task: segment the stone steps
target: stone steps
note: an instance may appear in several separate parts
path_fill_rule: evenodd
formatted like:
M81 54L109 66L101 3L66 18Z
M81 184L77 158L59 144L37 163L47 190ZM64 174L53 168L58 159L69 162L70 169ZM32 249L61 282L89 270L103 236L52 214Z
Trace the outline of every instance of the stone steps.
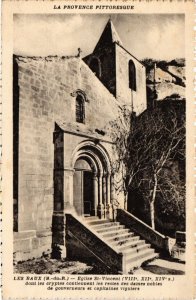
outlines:
M127 271L140 266L143 263L154 258L158 257L158 255L148 242L147 243L137 235L133 232L132 232L127 228L119 222L112 222L108 220L102 219L98 219L97 217L87 218L86 222L93 230L97 232L98 235L111 247L115 249L120 253L121 252L124 258L123 258L126 265L126 269Z
M146 248L148 249L145 249L141 251L139 252L141 253L136 253L130 252L126 253L125 259L126 263L130 263L136 261L134 260L139 260L144 258L150 255L154 254L154 249L150 248Z
M120 224L121 223L117 222L112 223L112 222L108 224L107 223L101 224L92 225L92 228L98 232L99 230L99 232L106 231L116 228L122 228L126 227L124 225L120 225Z
M107 238L107 237L111 238L109 237L115 237L113 238L120 236L122 234L124 234L129 233L129 229L119 228L121 229L112 229L109 231L104 232L100 233L103 237Z
M134 233L127 231L129 232L122 233L116 236L108 237L107 236L107 241L117 246L122 243L125 243L131 240L133 241L135 240L139 240L139 236L134 236Z
M134 236L134 235L129 238L125 239L121 239L120 241L115 241L111 242L112 245L118 248L120 252L122 252L126 250L127 249L128 249L140 246L145 244L145 241L144 240L140 240L140 237L138 236Z
M95 228L95 229L98 233L103 234L107 232L110 232L112 230L117 230L115 231L122 229L126 228L125 227L124 225L117 225L113 226L108 226L105 228L97 228L99 229Z
M101 221L97 220L93 219L95 220L90 220L85 223L90 223L92 221L98 221L92 226L97 228L102 227L107 227L105 226L110 227L120 225L121 225L120 222L111 222L107 220L103 220ZM103 223L102 221L103 221L105 222Z
M89 217L85 217L85 219L86 221L91 220L98 220L98 217L96 216L87 216Z
M138 255L141 251L146 250L152 247L150 246L152 245L144 243L142 244L137 245L139 244L137 244L133 247L130 248L130 246L125 249L120 249L120 247L117 249L122 250L123 250L124 255L125 254L134 253L138 253Z
M136 239L138 240L132 240L125 243L121 245L117 245L117 249L118 247L119 251L124 252L128 251L126 250L134 249L138 249L143 247L147 245L148 245L150 244L146 244L144 240Z
M85 222L90 225L94 225L107 224L109 221L105 219L94 219L96 218L91 219L87 218L88 219L90 219L86 221L85 219Z
M135 260L130 262L126 262L126 269L128 272L136 268L139 268L145 261L145 263L149 261L151 261L159 257L159 254L154 252L155 253L149 254L145 254L145 256L141 257L137 256L139 257L135 258Z

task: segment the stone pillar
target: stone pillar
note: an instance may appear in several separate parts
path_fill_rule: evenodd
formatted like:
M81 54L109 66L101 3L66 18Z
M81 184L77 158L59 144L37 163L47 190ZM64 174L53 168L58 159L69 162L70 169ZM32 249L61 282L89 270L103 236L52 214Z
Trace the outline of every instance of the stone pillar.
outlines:
M103 218L104 214L103 210L102 197L103 186L102 185L102 174L100 174L98 178L98 191L99 189L98 198L98 203L97 210L97 214L99 218Z
M93 175L93 194L94 200L93 198L94 203L93 208L93 212L92 212L94 216L97 216L98 212L97 214L98 199L98 178L96 173L94 174Z
M52 221L52 243L54 248L58 245L65 245L65 239L66 241L65 232L65 214L66 212L70 212L70 213L74 212L73 203L73 178L74 170L72 169L64 169L60 170L54 170L54 209ZM65 249L63 247L62 250L62 256L63 254Z
M110 195L111 203L112 205L115 197L114 184L114 176L113 173L110 177Z
M65 169L64 172L64 212L75 212L73 204L73 181L74 169Z
M65 218L64 214L65 196L64 197L65 189L65 180L64 161L63 156L64 158L64 133L59 129L54 132L54 189L54 209L52 219L52 258L58 258L62 255L60 250L62 247L65 251Z
M112 219L115 220L115 210L114 201L115 197L114 182L114 176L115 175L111 174L110 179L110 195L111 205L112 215Z
M112 218L111 200L111 178L110 174L108 174L106 180L106 188L107 192L106 203L106 217L110 219Z
M107 197L106 182L106 174L104 174L102 178L102 200L104 212L104 218L106 218L106 214L107 202Z
M63 132L60 130L54 132L54 176L53 174L54 182L54 212L62 212L63 215L64 205L64 162L63 158L64 154L64 136Z

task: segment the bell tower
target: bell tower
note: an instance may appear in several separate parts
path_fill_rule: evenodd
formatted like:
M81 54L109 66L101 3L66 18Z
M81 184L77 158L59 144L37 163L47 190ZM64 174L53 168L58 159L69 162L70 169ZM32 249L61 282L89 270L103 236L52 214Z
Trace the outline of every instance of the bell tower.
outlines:
M109 19L93 51L93 53L85 57L84 60L88 65L90 68L99 79L114 96L116 96L116 71L115 48L115 43L121 43L120 39L117 33L111 20Z
M146 71L144 65L124 47L122 42L110 18L109 19L92 53L84 58L83 59L95 75L102 83L114 96L118 100L120 104L124 104L129 106L130 110L134 111L137 115L146 109L147 105L146 94Z

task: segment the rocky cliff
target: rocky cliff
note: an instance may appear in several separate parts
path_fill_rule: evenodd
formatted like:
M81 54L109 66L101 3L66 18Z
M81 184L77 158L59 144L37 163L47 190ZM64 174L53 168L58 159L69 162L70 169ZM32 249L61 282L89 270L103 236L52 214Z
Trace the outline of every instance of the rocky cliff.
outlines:
M145 59L141 62L146 66L147 84L148 100L150 98L154 98L153 93L155 90L156 94L156 99L159 100L169 99L176 100L185 100L185 88L186 84L185 65L185 59L175 59L171 61L158 61L151 59Z

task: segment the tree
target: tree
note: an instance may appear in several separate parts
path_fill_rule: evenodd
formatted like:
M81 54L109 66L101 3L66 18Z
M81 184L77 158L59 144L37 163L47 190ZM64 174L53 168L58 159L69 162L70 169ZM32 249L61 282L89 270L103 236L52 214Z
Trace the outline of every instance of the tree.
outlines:
M167 105L159 106L152 110L147 110L137 117L133 113L132 115L126 107L121 108L121 115L112 123L113 129L113 137L118 155L118 158L114 166L116 172L124 168L123 180L120 188L123 190L126 198L129 190L134 188L141 191L144 198L148 201L149 205L151 225L154 230L155 226L155 201L157 198L157 192L164 197L176 198L176 194L179 188L178 184L171 180L168 180L165 170L171 162L176 160L180 161L184 161L185 157L185 115L180 106L171 105Z

